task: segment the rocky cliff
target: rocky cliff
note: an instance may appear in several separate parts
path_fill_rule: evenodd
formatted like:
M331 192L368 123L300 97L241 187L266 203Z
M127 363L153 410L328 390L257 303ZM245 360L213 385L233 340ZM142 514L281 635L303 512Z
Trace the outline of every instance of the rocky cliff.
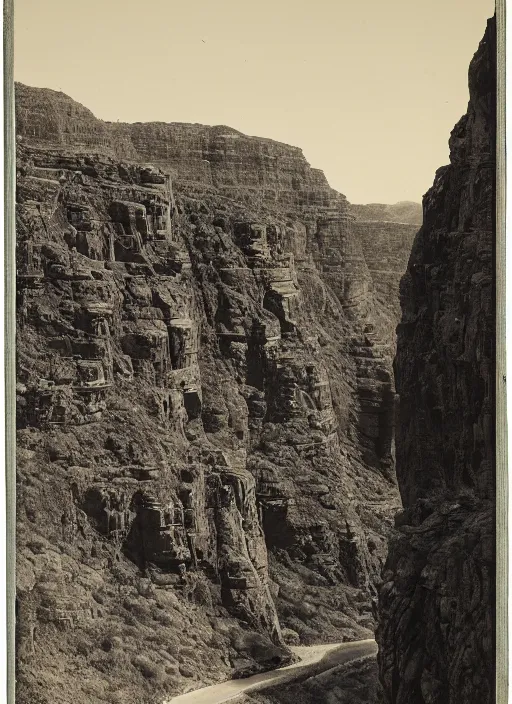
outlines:
M17 198L18 358L18 697L20 702L148 702L227 677L278 665L290 659L286 644L370 638L374 624L372 605L398 498L393 469L394 389L389 341L393 316L374 293L372 277L345 198L330 188L323 174L311 168L298 148L242 135L229 128L178 124L108 125L60 92L16 86L18 147Z
M395 344L395 329L401 317L400 299L398 293L401 278L406 270L414 238L419 228L418 223L400 221L402 211L389 211L390 206L383 207L351 205L351 211L356 215L352 227L355 235L361 244L363 254L371 275L374 295L382 308L388 311L394 324L388 326L388 339L393 348ZM410 204L412 213L417 218L417 210L411 207L417 204Z
M18 140L53 149L71 148L99 153L120 159L152 164L170 175L174 181L186 186L189 194L197 189L202 193L209 191L249 203L253 207L265 204L274 209L301 213L314 227L316 209L346 208L346 197L331 189L322 171L311 168L300 149L268 139L247 136L229 127L181 123L106 123L98 119L86 108L60 92L16 84L16 117Z
M391 544L380 593L380 623L378 631L380 674L386 704L487 704L494 701L494 640L493 636L494 588L494 306L493 264L495 236L496 32L494 19L489 21L484 37L469 67L470 100L467 113L456 125L450 136L450 165L438 170L432 188L424 195L424 224L416 237L406 273L401 282L402 321L399 326L395 370L400 401L397 428L397 474L404 508L395 519L397 536Z

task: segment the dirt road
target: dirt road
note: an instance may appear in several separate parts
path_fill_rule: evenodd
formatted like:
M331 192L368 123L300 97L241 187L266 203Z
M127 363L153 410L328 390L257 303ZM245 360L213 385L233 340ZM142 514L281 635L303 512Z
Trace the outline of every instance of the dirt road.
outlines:
M261 690L271 686L287 683L303 676L311 676L345 662L376 653L377 647L374 640L363 640L349 643L291 647L291 649L301 660L289 666L243 679L231 680L187 693L168 700L163 704L222 704L249 690Z

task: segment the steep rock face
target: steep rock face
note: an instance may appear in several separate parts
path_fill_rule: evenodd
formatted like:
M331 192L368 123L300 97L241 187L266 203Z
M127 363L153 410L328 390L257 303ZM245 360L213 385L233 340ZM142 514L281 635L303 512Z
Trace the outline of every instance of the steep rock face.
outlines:
M172 176L173 180L187 185L189 194L200 185L202 192L209 187L219 193L254 206L262 202L285 210L312 209L346 205L346 198L330 187L322 171L311 168L300 149L268 139L247 136L229 127L181 123L106 123L98 119L86 108L62 93L47 89L32 88L18 83L16 87L16 114L18 139L50 148L63 147L86 148L118 158L153 164Z
M391 217L399 217L393 214L365 212L359 211L353 223L353 231L361 243L363 254L372 278L374 294L383 308L388 310L395 326L399 323L401 315L399 292L400 280L406 270L414 238L419 228L418 224L397 221L393 221ZM390 325L389 330L394 345L394 329ZM372 206L351 206L351 210L364 208ZM370 219L374 215L383 219Z
M24 139L52 148L59 147L72 147L90 149L114 155L115 150L108 126L94 116L92 112L63 93L40 88L34 88L16 83L16 129L18 141Z
M211 639L216 631L215 618L224 623L218 651L212 657L210 676L229 668L254 667L254 660L269 667L289 658L283 644L268 574L266 545L257 510L255 479L246 468L244 443L220 448L209 441L203 429L201 365L209 362L200 338L206 307L197 289L186 244L176 235L176 208L168 177L156 170L136 166L122 167L111 160L18 149L18 303L19 547L20 577L18 596L21 629L18 646L29 662L55 628L84 629L91 640L98 631L111 628L124 642L128 612L142 607L129 601L140 597L140 579L146 580L145 603L156 609L157 629L177 635L189 610L203 610L194 620L190 650L193 655L197 638ZM256 658L240 656L243 647L234 647L224 663L239 622L262 639ZM148 656L162 669L159 685L175 685L205 667L199 662L166 675L169 663L149 648ZM235 388L229 412L244 433L248 406ZM151 615L137 613L142 638ZM166 618L158 624L158 608Z
M144 701L284 662L290 657L284 642L369 638L374 624L371 604L386 551L386 538L397 502L392 459L394 395L389 338L390 314L374 296L372 279L344 197L330 189L322 173L311 169L298 149L236 134L234 153L221 155L212 180L194 167L196 136L207 134L209 146L230 128L166 125L161 134L181 137L174 161L163 158L170 141L154 145L155 126L107 126L62 94L17 86L18 114L17 262L18 284L18 547L19 676L21 701ZM54 693L56 677L79 669L66 691ZM258 162L260 186L251 181Z
M450 165L438 170L433 186L424 197L424 223L416 238L407 271L401 283L402 320L398 329L398 347L395 365L397 388L400 397L397 439L397 472L404 509L395 519L398 536L391 544L380 593L378 641L381 679L385 702L395 704L455 704L494 701L493 587L494 577L494 301L493 266L495 231L494 196L495 192L496 32L494 19L488 22L487 30L469 69L470 100L467 113L452 130Z

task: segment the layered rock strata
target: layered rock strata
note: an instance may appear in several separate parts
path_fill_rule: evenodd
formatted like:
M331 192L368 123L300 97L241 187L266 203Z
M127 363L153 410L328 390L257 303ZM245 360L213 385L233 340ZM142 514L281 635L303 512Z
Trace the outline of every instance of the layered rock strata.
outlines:
M18 85L17 271L18 275L18 584L20 701L78 701L85 691L89 701L114 701L113 687L125 703L172 694L228 676L276 666L291 658L285 643L370 638L374 624L372 605L397 497L392 470L394 393L387 311L374 295L372 279L345 198L331 189L322 173L311 169L298 149L242 135L226 128L175 125L106 125L64 95ZM54 672L80 671L65 693L54 693Z
M411 223L395 222L391 220L365 220L372 214L363 212L354 220L353 227L354 232L361 243L363 254L372 278L374 294L383 308L387 310L392 322L389 329L398 324L401 316L399 290L400 280L406 270L414 238L419 228L419 224ZM390 343L394 346L394 329Z
M494 490L495 478L494 391L494 302L496 86L496 27L492 18L469 68L470 99L467 113L456 125L450 136L450 164L438 170L433 185L424 198L424 222L415 242L401 289L402 320L398 328L398 347L395 365L397 389L400 398L397 431L397 473L404 508L395 518L397 537L392 541L380 591L378 642L380 674L386 704L489 704L494 701L494 578L495 556Z

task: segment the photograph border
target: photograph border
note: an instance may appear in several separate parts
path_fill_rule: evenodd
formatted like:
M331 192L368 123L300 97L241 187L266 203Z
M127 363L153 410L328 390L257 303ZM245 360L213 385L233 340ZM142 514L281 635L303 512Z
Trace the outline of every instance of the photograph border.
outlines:
M506 374L507 370L506 347L506 273L507 269L506 254L506 206L507 184L506 141L506 0L496 0L497 47L497 103L496 148L496 210L495 279L496 383L496 419L495 423L496 433L496 604L495 614L496 644L496 704L504 704L508 703L509 658L508 618L509 574L508 539L508 506L509 502Z
M507 271L506 252L507 227L506 200L507 191L506 132L506 0L496 0L497 44L497 119L496 142L496 249L495 257L496 325L496 381L496 579L495 639L496 657L496 704L508 703L509 679L509 638L508 634L509 614L508 602L510 581L508 548L509 528L508 511L509 501L506 376L507 372L506 335L506 275ZM4 112L4 288L5 446L5 496L6 510L5 543L7 654L7 701L11 704L15 702L15 663L16 541L16 489L15 389L16 385L15 358L16 273L15 260L15 196L16 162L14 85L14 0L4 0L3 10Z
M16 620L15 616L16 582L16 429L15 415L16 395L15 343L16 287L15 243L15 192L16 170L15 139L14 60L14 0L4 0L3 50L4 72L3 80L4 92L4 234L3 242L4 260L4 313L5 425L5 465L6 565L7 687L7 704L15 704L15 642Z

